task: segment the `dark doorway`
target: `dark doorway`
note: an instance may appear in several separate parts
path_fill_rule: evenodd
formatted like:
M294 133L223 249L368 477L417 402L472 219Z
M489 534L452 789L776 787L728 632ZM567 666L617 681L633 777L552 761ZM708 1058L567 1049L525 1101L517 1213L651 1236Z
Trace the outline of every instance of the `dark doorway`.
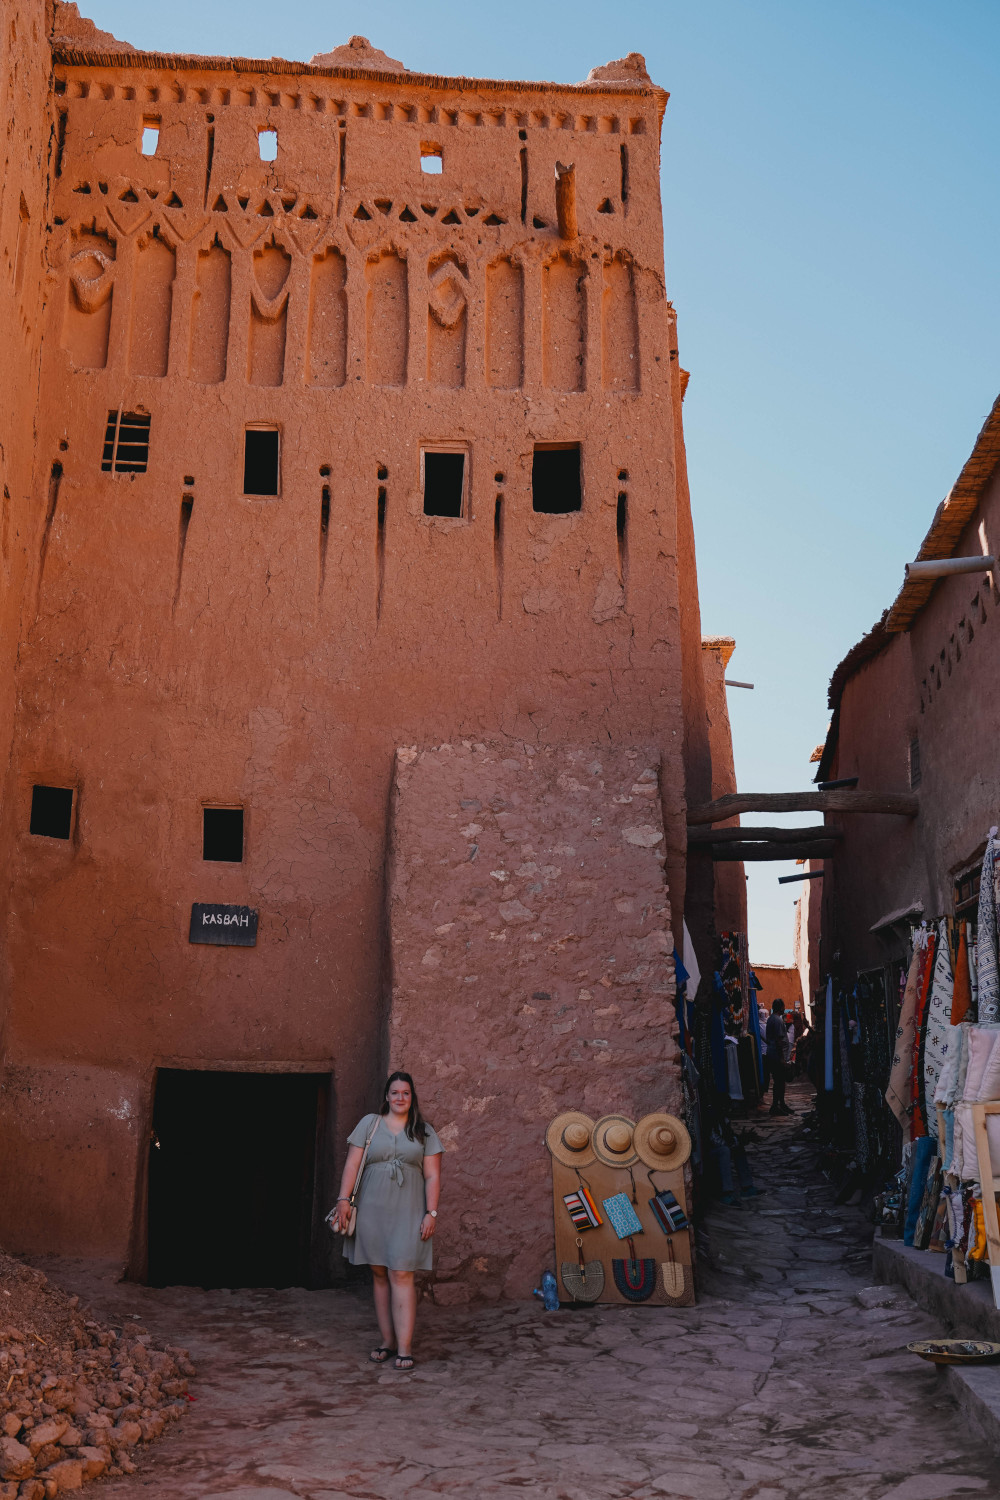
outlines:
M190 1285L206 1287L283 1287L312 1284L309 1275L316 1149L326 1075L160 1070L157 1078L149 1172L148 1221L148 1283L152 1285Z

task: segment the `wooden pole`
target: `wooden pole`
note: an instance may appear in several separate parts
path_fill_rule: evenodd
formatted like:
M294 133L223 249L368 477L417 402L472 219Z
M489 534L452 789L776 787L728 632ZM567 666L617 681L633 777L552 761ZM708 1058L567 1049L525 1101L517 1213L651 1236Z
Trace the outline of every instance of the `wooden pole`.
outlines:
M795 843L716 843L706 847L714 861L769 862L781 860L824 859L834 854L836 846L834 840L812 840L807 842Z
M919 798L913 793L839 790L824 792L816 790L790 793L730 793L703 804L688 808L687 818L688 824L712 824L744 813L757 812L789 812L812 811L844 813L857 812L915 817L919 810Z
M843 837L843 830L833 825L818 825L800 828L761 826L723 827L715 828L702 824L688 827L688 845L714 844L724 842L759 842L792 843L813 840L837 840Z

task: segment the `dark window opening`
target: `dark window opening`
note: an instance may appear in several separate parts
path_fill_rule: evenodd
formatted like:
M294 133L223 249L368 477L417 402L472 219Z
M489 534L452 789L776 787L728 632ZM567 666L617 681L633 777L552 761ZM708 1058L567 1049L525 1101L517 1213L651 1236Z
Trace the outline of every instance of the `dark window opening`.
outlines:
M465 468L465 454L461 452L428 452L424 452L424 484L423 507L425 515L450 518L460 518L463 513L463 499Z
M147 1282L153 1286L186 1285L213 1288L319 1286L329 1281L322 1268L322 1240L318 1229L313 1247L316 1146L324 1124L327 1078L317 1074L277 1074L160 1069L157 1076L149 1160Z
M147 413L109 411L104 444L101 467L103 472L134 473L146 473L148 464L151 416Z
M29 831L32 835L69 841L71 831L73 789L35 784L32 789L32 796Z
M243 861L244 823L243 808L229 808L207 807L203 809L203 860L236 863Z
M532 468L532 507L535 512L550 514L563 514L580 511L582 507L581 472L581 452L579 444L557 448L535 447Z
M244 493L250 495L277 495L279 491L279 436L277 428L248 428L245 433Z
M910 740L909 749L909 783L911 790L919 787L921 780L920 747L918 738Z
M957 878L955 882L954 898L955 910L956 915L974 916L978 908L981 870L976 868Z

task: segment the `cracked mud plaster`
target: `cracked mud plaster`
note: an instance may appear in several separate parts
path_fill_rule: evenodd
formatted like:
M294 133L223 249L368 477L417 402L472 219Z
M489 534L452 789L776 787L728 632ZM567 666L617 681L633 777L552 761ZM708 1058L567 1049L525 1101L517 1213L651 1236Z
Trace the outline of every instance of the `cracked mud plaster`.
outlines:
M534 755L507 745L448 744L397 760L389 899L393 981L389 1062L415 1074L424 1108L446 1144L446 1199L455 1209L443 1217L436 1241L439 1266L433 1294L442 1301L529 1294L552 1243L550 1165L543 1139L547 1123L561 1109L580 1108L596 1117L616 1109L636 1119L652 1109L679 1110L680 1090L673 1010L673 944L657 786L658 756L655 750L541 746ZM475 863L467 857L473 840L482 852Z

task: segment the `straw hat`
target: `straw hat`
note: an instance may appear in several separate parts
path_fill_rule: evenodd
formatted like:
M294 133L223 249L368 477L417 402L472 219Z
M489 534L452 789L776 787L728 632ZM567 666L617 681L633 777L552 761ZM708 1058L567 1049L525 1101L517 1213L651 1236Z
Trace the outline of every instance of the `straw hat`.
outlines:
M680 1168L688 1159L691 1152L691 1139L686 1127L678 1118L666 1113L654 1113L644 1117L635 1128L635 1150L645 1165L651 1169L665 1172Z
M592 1143L594 1123L591 1118L579 1111L571 1110L558 1115L549 1126L546 1135L546 1144L551 1154L557 1161L570 1167L583 1167L593 1164L595 1159Z
M593 1149L598 1160L607 1166L627 1168L639 1159L633 1143L635 1122L620 1114L611 1114L601 1118L594 1127L593 1138Z

